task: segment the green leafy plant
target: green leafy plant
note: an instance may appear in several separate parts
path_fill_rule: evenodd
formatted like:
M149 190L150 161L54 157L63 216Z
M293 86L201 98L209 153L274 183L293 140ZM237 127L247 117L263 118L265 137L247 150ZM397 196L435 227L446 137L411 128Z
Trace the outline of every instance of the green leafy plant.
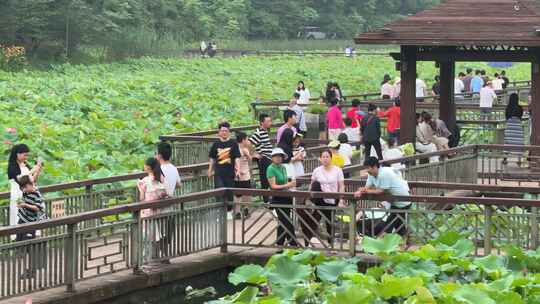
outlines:
M210 302L214 304L267 304L271 303L340 304L344 303L361 304L397 303L412 304L496 304L540 303L540 291L537 287L540 282L540 275L532 265L540 265L540 251L524 251L516 247L505 247L506 255L478 257L471 256L474 246L465 236L452 231L448 231L429 243L415 250L403 252L398 249L402 241L400 236L388 234L381 239L364 238L362 246L364 252L376 255L380 260L379 265L368 268L365 273L359 272L357 264L360 260L329 257L320 252L288 250L271 257L265 266L247 265L241 266L229 275L229 281L235 285L244 284L245 288L238 293Z

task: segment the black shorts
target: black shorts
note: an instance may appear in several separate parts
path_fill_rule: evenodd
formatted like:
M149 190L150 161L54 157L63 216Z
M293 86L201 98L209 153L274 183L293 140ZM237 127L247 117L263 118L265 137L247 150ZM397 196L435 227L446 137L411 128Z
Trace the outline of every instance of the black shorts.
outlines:
M250 189L251 187L251 181L249 180L247 181L235 181L235 188ZM234 195L237 197L241 197L241 195Z

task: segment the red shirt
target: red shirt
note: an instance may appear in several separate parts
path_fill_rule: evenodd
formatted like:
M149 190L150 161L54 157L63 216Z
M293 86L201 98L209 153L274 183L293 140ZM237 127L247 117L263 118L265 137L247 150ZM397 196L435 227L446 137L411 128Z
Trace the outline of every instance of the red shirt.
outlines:
M356 128L359 126L358 122L360 122L364 116L357 113L359 110L358 108L354 107L353 107L346 113L346 117L351 119L352 121L351 128Z
M378 113L379 117L387 117L387 128L388 132L393 132L398 129L400 129L400 107L393 106L386 111L387 112L381 111Z

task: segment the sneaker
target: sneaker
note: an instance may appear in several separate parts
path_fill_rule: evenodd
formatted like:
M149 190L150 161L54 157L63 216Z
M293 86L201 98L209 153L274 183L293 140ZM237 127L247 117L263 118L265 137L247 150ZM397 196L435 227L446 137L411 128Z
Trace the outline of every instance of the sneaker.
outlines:
M247 218L250 216L249 210L248 208L244 208L243 211L243 215L246 219Z
M234 218L234 219L238 220L242 219L242 214L238 212L239 213L235 213Z

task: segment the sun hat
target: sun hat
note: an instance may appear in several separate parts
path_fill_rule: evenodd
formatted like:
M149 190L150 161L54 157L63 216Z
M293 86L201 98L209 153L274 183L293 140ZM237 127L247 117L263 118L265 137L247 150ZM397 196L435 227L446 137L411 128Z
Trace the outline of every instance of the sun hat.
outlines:
M336 140L332 140L328 145L328 148L338 148L340 146L340 142Z
M287 154L282 150L284 149L279 148L275 148L272 150L271 157L278 155L280 155L285 159L287 158Z

